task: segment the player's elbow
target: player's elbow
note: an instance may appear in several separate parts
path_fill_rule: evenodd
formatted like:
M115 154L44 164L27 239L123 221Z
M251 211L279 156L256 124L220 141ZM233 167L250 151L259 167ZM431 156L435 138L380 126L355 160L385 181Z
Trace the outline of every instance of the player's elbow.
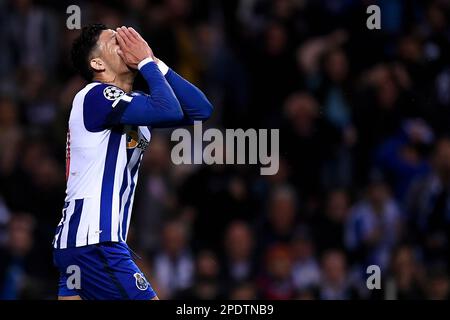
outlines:
M183 120L184 116L184 114L181 108L181 107L179 108L174 112L173 117L171 120L171 121L178 122Z
M177 98L174 95L170 96L169 94L169 96L159 100L159 106L163 111L164 109L164 117L166 121L175 122L182 120L184 116L181 106Z
M213 110L213 105L207 100L206 99L205 104L203 110L203 120L207 120L212 116Z
M199 113L196 120L203 121L205 121L209 119L212 115L213 111L213 107L211 103L206 99L201 103L201 105L199 109Z
M182 110L181 106L178 100L175 99L175 101L172 101L169 115L168 115L170 119L167 120L175 122L181 121L184 117L184 114Z

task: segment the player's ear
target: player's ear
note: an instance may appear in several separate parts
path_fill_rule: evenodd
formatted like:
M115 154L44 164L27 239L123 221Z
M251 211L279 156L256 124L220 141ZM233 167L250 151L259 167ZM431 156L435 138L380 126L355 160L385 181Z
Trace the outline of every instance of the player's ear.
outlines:
M93 70L98 71L104 71L105 69L105 65L102 59L97 57L96 58L92 58L90 61L90 65Z

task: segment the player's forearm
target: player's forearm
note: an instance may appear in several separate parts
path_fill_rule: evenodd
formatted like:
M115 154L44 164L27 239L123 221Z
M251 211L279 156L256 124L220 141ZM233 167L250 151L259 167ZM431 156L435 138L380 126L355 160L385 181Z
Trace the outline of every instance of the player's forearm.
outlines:
M139 66L139 70L148 84L150 92L150 96L135 96L124 111L121 118L121 124L127 124L153 126L160 126L169 123L180 121L183 119L184 115L179 102L167 81L159 70L155 62L149 61L143 61Z
M173 90L159 69L156 63L151 58L147 58L139 63L138 68L140 72L148 84L150 96L151 100L156 103L162 105L160 106L164 108L177 107L181 112L181 107L179 102L174 93Z
M213 107L207 98L204 93L195 86L183 78L170 68L165 78L168 82L172 88L175 94L179 101L185 115L192 120L205 120L209 119L212 113Z
M183 120L185 124L191 123L195 120L203 121L209 119L212 113L213 107L203 92L198 88L171 69L160 60L157 63L159 68L164 75L180 103L182 109L185 116Z

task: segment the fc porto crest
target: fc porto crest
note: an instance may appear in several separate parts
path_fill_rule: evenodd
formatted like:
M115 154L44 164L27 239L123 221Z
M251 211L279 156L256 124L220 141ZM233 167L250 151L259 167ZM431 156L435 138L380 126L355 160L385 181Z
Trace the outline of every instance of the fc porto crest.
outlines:
M104 97L109 100L115 100L124 95L124 91L114 86L107 86L103 91Z
M133 149L137 147L138 145L139 137L137 131L131 130L127 132L127 149Z
M136 273L135 272L134 277L136 281L136 286L138 289L143 291L147 289L149 285L147 281L142 273Z
M139 130L137 126L125 126L125 130L127 141L127 149L133 149L137 148L142 150L143 151L148 147L149 143L149 142L145 137L144 135L139 133L138 130Z

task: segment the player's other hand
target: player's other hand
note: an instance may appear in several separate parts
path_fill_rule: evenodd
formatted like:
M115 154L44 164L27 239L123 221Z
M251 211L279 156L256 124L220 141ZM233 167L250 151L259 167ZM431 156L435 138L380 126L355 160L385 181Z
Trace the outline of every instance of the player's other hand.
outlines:
M117 51L119 55L129 67L136 69L139 63L143 60L149 57L154 57L152 50L148 44L140 35L137 31L130 27L126 27L122 26L122 27L116 29L116 36L120 49Z

